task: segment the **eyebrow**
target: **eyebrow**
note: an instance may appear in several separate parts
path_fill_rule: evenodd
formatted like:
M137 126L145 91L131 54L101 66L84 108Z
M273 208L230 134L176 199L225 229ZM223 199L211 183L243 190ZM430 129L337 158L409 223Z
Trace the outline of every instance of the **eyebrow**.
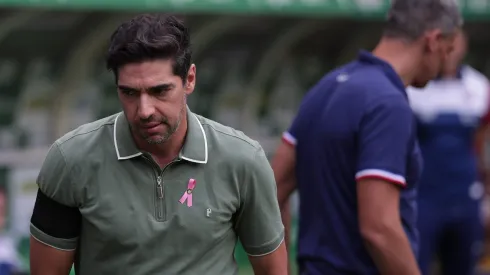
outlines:
M149 88L144 88L144 90L152 91L169 90L175 87L175 85L171 83L167 83L163 84L160 84L155 86L147 87ZM118 89L122 90L131 91L136 91L138 92L142 89L134 88L129 86L123 85L117 85Z
M118 87L117 85L118 89L122 90L131 91L139 91L139 89L133 88L128 86L122 85L118 85Z
M175 86L174 84L170 83L164 83L166 84L162 84L151 87L148 88L149 91L162 91L162 90L166 91L174 88Z

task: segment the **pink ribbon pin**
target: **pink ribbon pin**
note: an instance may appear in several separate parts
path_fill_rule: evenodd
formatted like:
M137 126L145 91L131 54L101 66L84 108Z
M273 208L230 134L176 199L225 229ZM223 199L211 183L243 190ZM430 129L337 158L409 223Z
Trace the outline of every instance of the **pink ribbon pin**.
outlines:
M193 189L194 189L196 184L196 180L194 179L190 179L188 183L187 189L183 195L180 199L179 202L183 204L187 199L187 206L190 207L192 206L192 195Z

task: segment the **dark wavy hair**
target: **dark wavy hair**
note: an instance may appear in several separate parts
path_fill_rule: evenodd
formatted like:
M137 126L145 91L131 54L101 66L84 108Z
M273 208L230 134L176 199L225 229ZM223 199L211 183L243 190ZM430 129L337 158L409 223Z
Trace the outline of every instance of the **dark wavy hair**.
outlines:
M191 58L192 54L190 46L190 37L188 29L179 19L172 15L158 14L143 14L137 16L130 20L121 24L112 35L110 39L110 43L106 58L106 68L114 72L117 83L118 75L118 69L125 65L132 63L138 63L151 60L160 59L169 59L173 61L173 73L181 77L184 84L191 64Z

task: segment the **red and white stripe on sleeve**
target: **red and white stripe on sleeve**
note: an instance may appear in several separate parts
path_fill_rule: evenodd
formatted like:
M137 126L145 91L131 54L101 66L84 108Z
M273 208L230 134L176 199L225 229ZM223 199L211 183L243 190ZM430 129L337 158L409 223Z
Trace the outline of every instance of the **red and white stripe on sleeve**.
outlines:
M284 132L282 136L282 140L286 143L294 147L295 146L297 145L297 139L292 135L288 132Z
M379 169L366 169L360 171L356 173L355 178L356 176L356 180L369 179L377 179L387 181L401 186L404 187L406 186L406 181L404 177L400 175L383 170Z

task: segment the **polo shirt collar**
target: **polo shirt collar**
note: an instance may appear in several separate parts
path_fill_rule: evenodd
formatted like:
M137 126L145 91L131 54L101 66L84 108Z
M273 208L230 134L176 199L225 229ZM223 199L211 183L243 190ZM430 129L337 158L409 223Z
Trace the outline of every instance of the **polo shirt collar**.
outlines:
M382 69L384 73L393 84L401 91L406 95L406 89L405 85L400 77L389 63L375 56L371 53L365 50L361 50L358 56L358 60L361 62L378 66Z
M466 67L466 65L463 65L459 66L455 76L450 78L445 78L441 76L439 76L433 80L436 81L453 80L462 80L463 76L463 72Z
M184 144L179 156L180 159L186 160L191 162L204 164L207 163L208 157L208 150L206 134L201 123L195 114L192 113L188 107L187 110L187 118L188 128ZM124 160L134 158L142 155L143 154L136 146L131 134L129 124L123 112L117 115L114 126L114 144L118 160Z
M117 116L115 120L114 127L114 143L117 156L118 160L124 160L134 158L142 155L142 153L136 146L133 140L129 125L125 115L121 111Z
M208 151L207 138L205 132L201 123L195 114L192 113L188 107L187 110L187 123L188 127L186 136L184 144L182 149L179 155L180 158L185 160L197 163L205 164L208 160Z

